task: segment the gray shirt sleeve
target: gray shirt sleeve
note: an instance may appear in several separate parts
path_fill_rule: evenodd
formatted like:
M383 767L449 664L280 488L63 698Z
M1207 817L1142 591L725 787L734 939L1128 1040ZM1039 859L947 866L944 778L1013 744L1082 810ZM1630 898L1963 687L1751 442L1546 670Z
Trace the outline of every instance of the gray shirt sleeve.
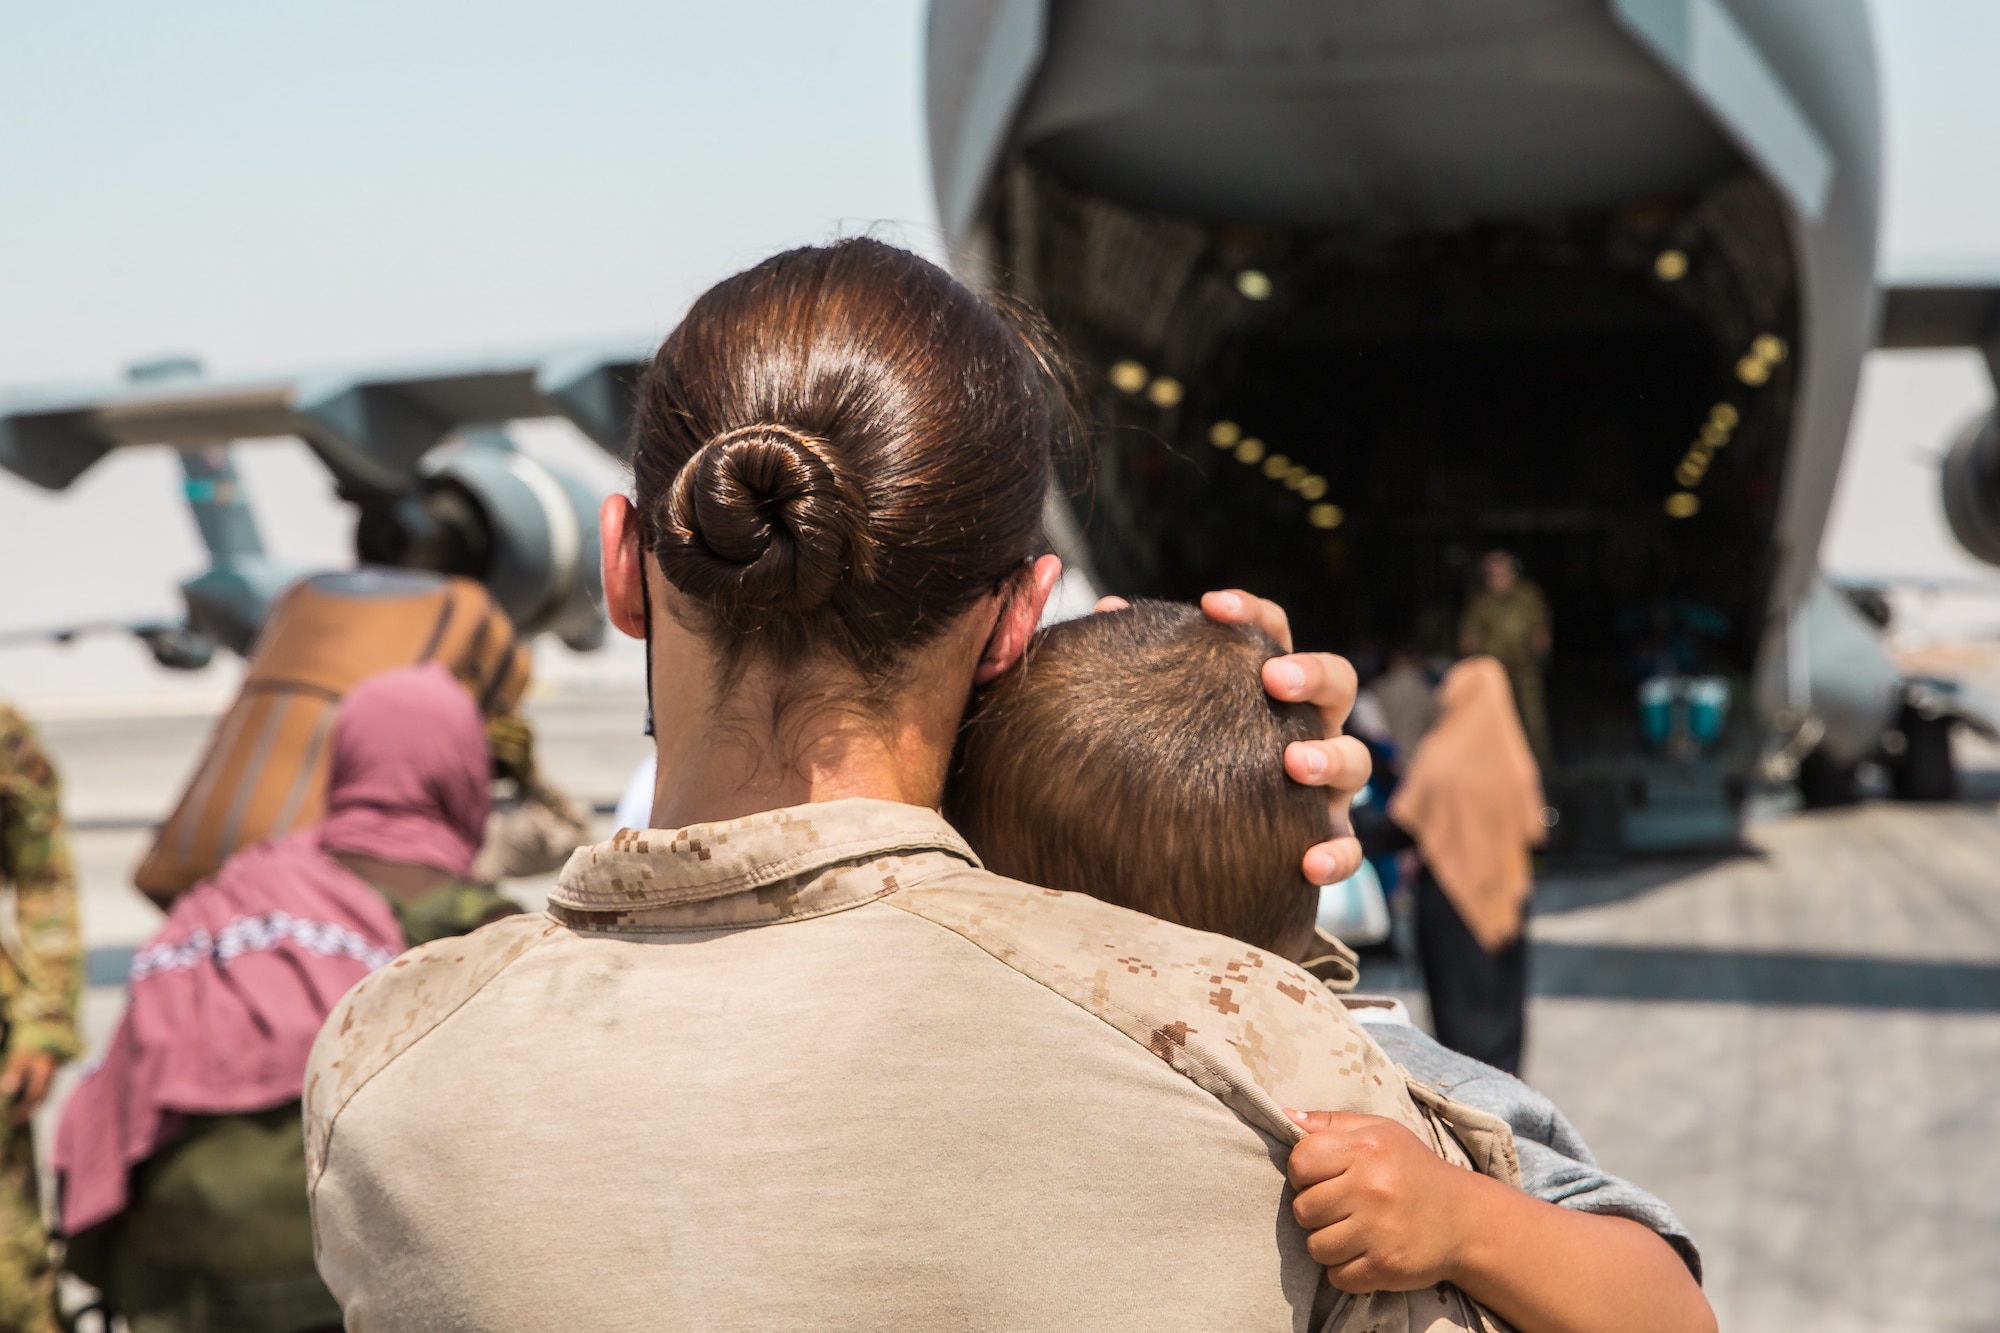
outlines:
M1367 1029L1388 1055L1419 1080L1464 1103L1504 1119L1514 1132L1524 1191L1547 1202L1587 1212L1625 1217L1652 1229L1677 1250L1698 1282L1703 1274L1700 1256L1692 1237L1671 1209L1659 1198L1601 1169L1579 1133L1550 1099L1513 1076L1444 1047L1427 1034L1399 1022L1370 1022Z

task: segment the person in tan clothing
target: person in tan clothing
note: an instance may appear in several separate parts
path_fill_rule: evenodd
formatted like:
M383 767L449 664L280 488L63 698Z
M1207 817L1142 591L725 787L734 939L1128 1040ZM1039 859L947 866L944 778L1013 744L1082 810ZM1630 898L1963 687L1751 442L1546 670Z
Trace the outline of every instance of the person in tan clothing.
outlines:
M1386 811L1389 822L1419 854L1422 866L1415 885L1419 948L1437 1034L1451 1048L1513 1073L1520 1065L1525 1033L1526 955L1525 912L1532 889L1532 850L1545 842L1544 801L1538 768L1515 714L1504 667L1492 658L1474 657L1455 664L1439 685L1441 719L1417 749Z
M661 780L652 823L572 856L549 908L407 954L358 985L329 1017L306 1072L305 1123L318 1265L354 1329L1077 1327L1103 1329L1324 1328L1497 1328L1452 1286L1353 1295L1330 1288L1290 1213L1285 1154L1303 1134L1284 1106L1354 1111L1390 1119L1457 1163L1509 1178L1516 1168L1505 1124L1470 1114L1455 1134L1323 985L1270 951L989 873L937 811L954 739L974 684L999 677L1021 657L1060 568L1038 549L1055 409L1037 341L927 262L870 240L780 255L704 294L641 376L632 448L636 498L609 500L602 515L608 609L622 631L648 637ZM1288 745L1286 771L1326 787L1344 822L1307 856L1306 877L1322 882L1354 868L1343 812L1367 765L1359 746L1338 737ZM1335 659L1292 653L1264 665L1266 687L1340 721L1353 675ZM1210 605L1286 636L1276 608L1235 593Z

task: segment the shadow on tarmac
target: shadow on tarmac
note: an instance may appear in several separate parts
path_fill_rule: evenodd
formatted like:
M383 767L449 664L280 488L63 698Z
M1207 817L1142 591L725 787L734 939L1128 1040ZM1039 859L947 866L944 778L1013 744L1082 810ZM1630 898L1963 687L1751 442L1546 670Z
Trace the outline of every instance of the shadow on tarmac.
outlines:
M1958 1012L2000 1012L2000 965L1793 952L1609 946L1539 943L1531 945L1528 960L1530 994L1554 997L1706 1002Z
M1582 945L1543 942L1530 944L1527 966L1529 994L1552 998L1698 1002L1776 1006L1971 1013L2000 1012L2000 965L1793 952ZM1364 951L1358 989L1366 993L1422 991L1422 972L1414 956Z

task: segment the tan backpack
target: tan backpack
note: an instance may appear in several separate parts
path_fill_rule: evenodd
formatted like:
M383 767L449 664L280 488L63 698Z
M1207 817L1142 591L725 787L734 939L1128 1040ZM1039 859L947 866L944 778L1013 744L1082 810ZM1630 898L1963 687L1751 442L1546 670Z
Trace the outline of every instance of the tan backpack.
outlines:
M218 869L235 850L318 821L323 812L329 737L335 711L345 692L367 677L401 666L435 660L453 672L490 716L514 711L532 672L529 650L485 587L471 580L416 571L362 569L313 576L293 585L277 600L258 639L237 699L221 718L176 807L134 872L134 885L162 906Z

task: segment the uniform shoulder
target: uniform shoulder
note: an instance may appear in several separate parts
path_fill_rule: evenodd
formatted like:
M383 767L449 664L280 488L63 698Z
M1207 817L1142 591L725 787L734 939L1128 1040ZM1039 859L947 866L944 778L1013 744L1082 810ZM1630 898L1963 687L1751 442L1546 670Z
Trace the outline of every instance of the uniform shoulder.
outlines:
M57 782L57 775L53 764L28 720L10 705L0 701L0 777L34 786L54 788Z
M333 1008L314 1045L306 1073L303 1095L309 1179L317 1181L335 1121L344 1105L369 1081L462 1006L509 965L562 927L539 913L507 916L469 935L449 937L410 950L356 984Z
M1280 1108L1347 1110L1392 1117L1415 1129L1421 1124L1400 1072L1326 987L1291 962L1228 937L1187 929L1083 895L1037 888L976 870L900 890L883 901L957 933L1000 961L1077 1004L1150 1051L1260 1128L1287 1142L1299 1136Z

